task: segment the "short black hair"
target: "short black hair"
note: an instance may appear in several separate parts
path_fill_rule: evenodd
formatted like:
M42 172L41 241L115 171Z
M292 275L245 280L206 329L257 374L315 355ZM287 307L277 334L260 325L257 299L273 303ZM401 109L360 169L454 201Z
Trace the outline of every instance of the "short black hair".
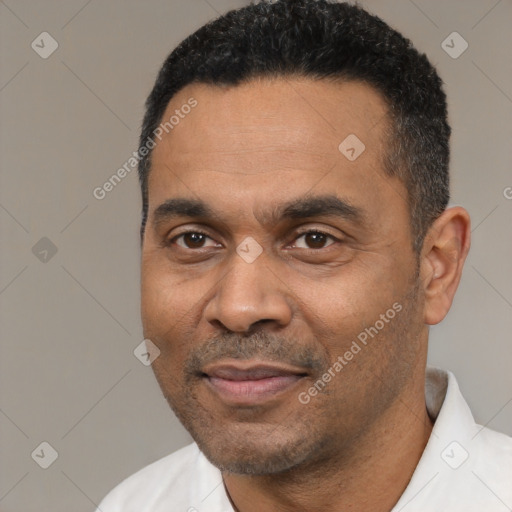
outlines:
M326 0L264 0L230 12L205 25L188 37L168 56L159 72L156 82L147 100L140 140L140 148L153 136L171 99L179 90L192 83L235 86L258 77L301 76L319 79L325 78L359 81L373 86L387 102L391 126L389 149L384 157L384 167L388 175L399 177L407 189L414 249L419 253L429 226L447 206L449 198L449 145L450 129L447 119L446 97L440 77L425 55L418 52L407 39L380 19L356 5ZM139 160L139 175L143 199L141 234L143 238L148 211L148 176L151 165L151 150Z

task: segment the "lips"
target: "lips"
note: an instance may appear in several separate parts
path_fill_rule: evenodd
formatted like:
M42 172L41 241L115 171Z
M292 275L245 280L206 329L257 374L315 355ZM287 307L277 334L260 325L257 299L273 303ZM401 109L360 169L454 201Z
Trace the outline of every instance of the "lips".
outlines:
M275 398L294 387L308 373L303 369L274 363L242 361L209 365L203 369L203 376L208 386L220 399L229 404L236 405L256 405Z

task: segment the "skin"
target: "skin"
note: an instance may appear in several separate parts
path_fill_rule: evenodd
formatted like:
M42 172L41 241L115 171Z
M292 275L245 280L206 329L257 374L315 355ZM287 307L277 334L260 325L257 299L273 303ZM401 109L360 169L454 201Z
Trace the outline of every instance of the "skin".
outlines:
M164 120L193 96L199 105L155 146L149 180L149 215L142 248L142 313L144 332L162 351L152 368L170 405L208 458L222 470L225 486L237 511L391 510L404 491L430 435L432 423L426 411L424 389L428 326L441 322L450 307L469 247L469 216L461 207L448 209L432 224L419 255L413 251L406 187L396 178L386 175L382 166L389 128L385 102L372 87L359 83L296 78L258 79L232 88L200 84L188 85L170 101ZM218 394L200 372L219 361L250 365L257 361L278 362L303 372L293 385L261 402L234 405ZM396 303L402 308L306 405L297 400L347 351L363 330L374 325ZM282 218L283 206L332 195L350 205L352 214L338 215L325 211L301 218ZM162 215L161 204L176 198L201 201L214 215L196 211L178 215ZM349 161L337 147L351 133L365 143L365 151L354 161ZM263 252L250 264L235 249L251 236Z

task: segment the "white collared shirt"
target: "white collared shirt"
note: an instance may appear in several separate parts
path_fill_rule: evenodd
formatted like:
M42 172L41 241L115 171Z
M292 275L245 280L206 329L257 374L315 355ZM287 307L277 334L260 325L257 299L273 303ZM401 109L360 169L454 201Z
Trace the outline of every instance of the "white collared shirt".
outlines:
M428 412L435 423L427 445L406 489L397 503L390 512L512 512L512 438L476 424L468 406L461 394L455 378L452 373L427 367L426 390L426 400ZM95 512L233 512L224 488L220 471L207 460L194 443L146 467L125 480L106 496Z

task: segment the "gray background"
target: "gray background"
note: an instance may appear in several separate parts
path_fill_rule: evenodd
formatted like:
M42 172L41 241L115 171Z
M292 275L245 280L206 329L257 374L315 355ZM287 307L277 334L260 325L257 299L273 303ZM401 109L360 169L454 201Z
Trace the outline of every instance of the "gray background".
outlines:
M163 59L182 38L219 13L248 3L240 0L52 1L5 0L0 2L1 66L0 88L1 144L0 219L3 243L0 279L1 334L0 385L0 508L1 512L90 511L116 483L141 467L186 444L190 440L168 408L151 373L132 353L143 337L139 317L139 193L135 170L101 201L91 195L94 188L102 185L135 151L144 102ZM383 1L369 0L360 2L409 37L436 63L447 87L453 131L453 202L467 207L473 219L473 246L451 315L431 332L430 363L453 370L478 422L512 435L512 375L511 368L512 294L512 199L511 146L512 75L510 62L512 6L511 0L407 0ZM30 45L45 30L60 44L53 55L43 60ZM470 44L468 50L454 60L440 45L455 30ZM56 461L44 471L30 455L45 440L59 453ZM58 251L53 256L49 243L50 239Z

